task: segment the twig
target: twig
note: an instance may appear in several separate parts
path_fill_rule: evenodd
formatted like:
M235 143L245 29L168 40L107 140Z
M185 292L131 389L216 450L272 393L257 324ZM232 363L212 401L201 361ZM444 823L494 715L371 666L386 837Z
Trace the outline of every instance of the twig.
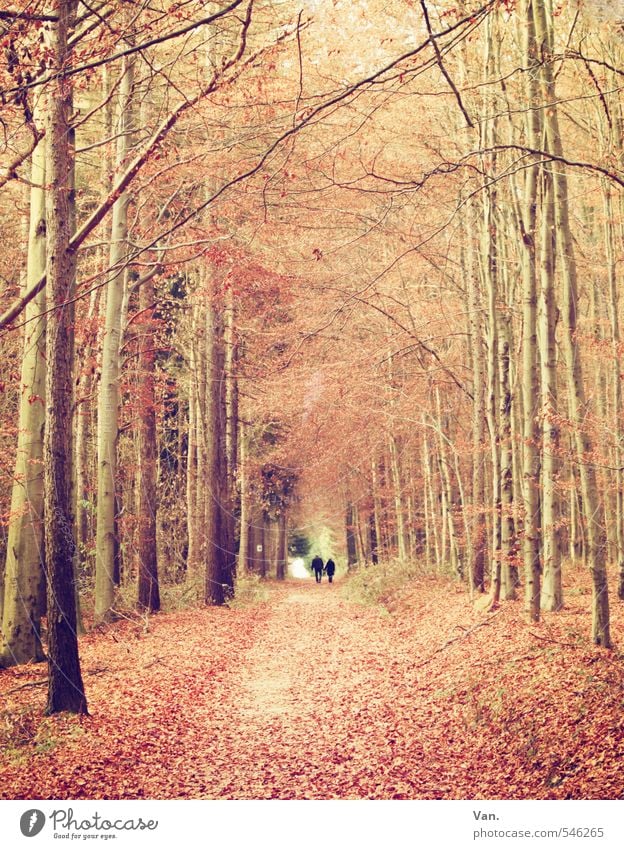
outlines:
M48 683L48 679L46 678L35 681L23 684L11 690L7 691L4 695L7 696L26 688L41 686Z
M463 633L449 640L428 657L415 666L415 668L420 668L428 663L449 646L454 643L465 638L480 628L490 624L491 620L501 613L501 609L499 609L486 620L477 624Z
M429 36L429 40L436 55L438 65L442 73L453 93L457 101L459 107L469 127L474 128L474 124L463 103L459 92L445 66L442 59L442 55L434 36L431 25L427 7L424 0L420 0L423 13L427 29Z
M583 645L575 644L567 642L563 642L547 637L534 633L536 632L529 631L529 634L537 639L549 642L566 647L575 648L583 648Z

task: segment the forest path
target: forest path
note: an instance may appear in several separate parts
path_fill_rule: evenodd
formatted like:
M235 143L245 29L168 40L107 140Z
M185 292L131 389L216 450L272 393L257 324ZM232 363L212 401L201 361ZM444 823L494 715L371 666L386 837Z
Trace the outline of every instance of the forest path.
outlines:
M31 688L45 670L40 666L5 671L0 678L0 692L8 695L6 716L13 724L7 759L0 759L0 790L9 798L349 798L440 797L451 790L440 783L439 758L430 750L435 744L427 712L423 713L410 688L410 671L426 646L404 645L383 608L347 601L339 583L320 585L308 580L271 584L269 601L235 609L210 608L153 616L146 630L137 622L123 622L81 638L82 664L91 717L41 717L46 687Z
M585 635L586 595L579 592L566 610L528 629L519 604L507 604L494 614L478 614L458 585L423 577L409 590L393 616L379 606L364 606L348 600L341 585L306 581L268 584L269 600L242 607L196 609L121 622L81 638L82 667L91 715L42 717L45 700L45 668L35 665L0 671L0 798L39 799L227 798L231 799L492 798L619 798L623 796L624 720L621 709L621 660L590 645ZM562 737L561 728L574 729Z
M395 667L392 632L381 608L367 608L345 601L338 585L324 581L321 585L311 582L289 586L272 607L270 615L243 659L239 693L231 720L241 731L240 741L231 755L236 774L219 789L222 795L238 798L333 798L381 796L386 798L400 792L404 761L395 750L400 732L396 727L398 703L407 696L402 686L393 689L389 671ZM411 739L423 737L426 728L417 720L410 730Z

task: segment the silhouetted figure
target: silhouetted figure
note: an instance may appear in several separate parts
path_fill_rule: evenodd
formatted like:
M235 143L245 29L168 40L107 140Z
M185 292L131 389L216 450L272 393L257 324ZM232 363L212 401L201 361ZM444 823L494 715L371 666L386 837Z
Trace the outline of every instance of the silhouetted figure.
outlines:
M313 558L311 565L315 575L316 582L321 583L323 568L323 561L318 554Z
M334 561L330 558L325 565L325 570L328 577L329 583L333 583L333 577L335 573L335 569L336 569Z

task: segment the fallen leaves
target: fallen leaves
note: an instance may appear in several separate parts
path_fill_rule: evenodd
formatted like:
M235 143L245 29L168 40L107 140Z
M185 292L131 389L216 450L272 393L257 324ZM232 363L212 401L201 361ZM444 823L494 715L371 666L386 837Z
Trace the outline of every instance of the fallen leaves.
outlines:
M571 596L571 606L530 629L523 624L520 604L508 603L486 620L444 582L422 579L405 596L391 619L376 607L358 607L341 596L339 586L295 584L273 585L269 602L237 610L207 609L155 616L141 639L130 638L130 625L124 622L80 640L91 717L41 717L45 694L38 665L0 672L0 691L6 702L1 718L0 792L3 798L323 798L346 799L377 798L621 798L624 787L619 768L624 752L621 657L592 647L586 639L582 594Z

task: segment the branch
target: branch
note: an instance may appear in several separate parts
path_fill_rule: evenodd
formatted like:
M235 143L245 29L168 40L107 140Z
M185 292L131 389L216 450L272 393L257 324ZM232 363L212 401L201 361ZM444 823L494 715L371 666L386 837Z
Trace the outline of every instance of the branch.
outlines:
M592 163L570 160L565 157L542 150L516 144L499 144L491 147L472 152L463 158L465 160L478 155L485 153L507 150L514 150L533 155L545 158L550 161L559 162L567 166L578 168L594 172L604 176L611 181L624 188L624 178L604 167Z
M425 0L420 0L420 2L429 36L429 40L436 55L438 64L442 73L454 94L460 109L464 116L469 127L474 128L474 124L464 106L460 95L442 60L442 55L436 41L436 37L432 30L428 11Z
M40 141L44 135L44 131L34 130L33 135L33 139L30 145L26 151L20 154L6 167L4 176L0 177L0 190L10 181L18 178L17 170L32 154Z
M35 21L54 22L58 21L58 15L31 13L22 11L8 10L0 10L0 20L7 20L11 21L18 20Z
M244 0L235 0L228 6L218 12L194 22L178 30L155 37L139 45L134 45L116 53L73 68L65 69L61 72L36 80L30 83L5 90L5 95L23 91L37 87L58 78L62 74L64 79L68 78L84 71L93 69L165 42L185 35L197 28L210 24L232 11L242 4Z
M467 637L480 628L490 624L490 622L502 611L499 609L486 620L475 625L460 635L449 640L429 656L415 666L414 668L421 668L427 664L448 647L454 643Z
M44 678L31 682L26 683L7 691L2 695L8 696L24 689L35 687L42 686L48 683L48 679ZM2 14L0 12L0 17Z
M580 648L584 648L583 646L578 644L579 643L562 642L546 636L540 635L532 631L527 632L535 638L541 640L563 646L569 648L579 649Z
M428 39L412 50L400 56L377 71L349 86L343 91L304 114L291 128L280 135L263 153L255 165L230 180L202 203L155 240L144 247L145 251L153 248L162 237L167 237L196 217L219 198L224 192L258 173L273 153L287 140L309 125L323 113L346 100L366 86L379 82L382 77L404 62L420 54L431 43ZM474 25L475 20L486 15L497 0L489 0L476 11L451 25L445 30L435 35L436 39L450 34L465 24ZM4 316L0 320L0 330L5 325Z
M217 200L224 192L258 173L275 150L327 110L346 100L364 87L371 85L402 63L422 52L431 43L429 38L414 49L403 54L377 71L349 86L342 92L309 111L273 142L260 157L255 165L228 181L197 207L177 222L175 226L143 249L149 249L162 239L189 222ZM106 215L118 197L141 169L149 156L161 142L183 113L195 105L203 98L214 91L220 76L238 60L244 51L251 12L251 1L248 7L239 49L236 54L195 98L184 102L166 119L153 137L145 151L137 157L116 185L110 195L75 234L70 241L70 250L76 250ZM13 303L9 309L0 317L0 330L9 325L42 290L46 284L46 277L42 276L38 282ZM483 6L432 37L438 39L454 32L465 24L473 24L477 18L485 16L497 0L488 0ZM279 39L285 38L290 33L285 33Z
M248 6L238 49L234 55L224 64L222 68L214 73L209 83L192 99L183 101L160 126L146 147L136 158L114 186L106 199L92 214L70 240L69 249L76 252L88 236L101 222L152 154L185 112L192 108L202 99L215 90L223 73L239 60L246 48L246 36L251 20L252 1ZM46 284L46 273L39 280L17 300L12 305L0 318L0 330L10 324L37 295L42 291Z
M443 372L451 379L454 384L472 400L473 396L466 388L448 366L444 364L436 350L432 347L428 345L422 340L412 331L396 318L381 307L365 299L352 295L352 299L364 304L375 310L387 318L394 323L414 340L417 346L421 348L436 360Z

